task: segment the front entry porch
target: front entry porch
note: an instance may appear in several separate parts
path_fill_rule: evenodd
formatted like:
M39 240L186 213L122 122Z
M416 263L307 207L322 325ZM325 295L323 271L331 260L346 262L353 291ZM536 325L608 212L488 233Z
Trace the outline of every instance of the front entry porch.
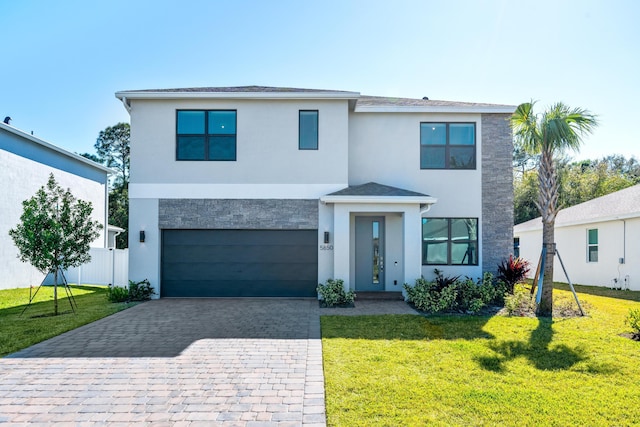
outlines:
M333 277L344 280L346 290L355 290L357 295L363 292L403 292L403 283L411 283L422 274L422 245L421 216L437 199L423 194L374 183L362 185L349 187L321 198L322 203L333 205Z

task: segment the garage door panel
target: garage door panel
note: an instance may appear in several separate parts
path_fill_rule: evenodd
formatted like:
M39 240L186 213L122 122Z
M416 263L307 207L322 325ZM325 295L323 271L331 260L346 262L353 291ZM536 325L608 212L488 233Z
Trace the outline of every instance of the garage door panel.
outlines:
M162 234L162 270L161 297L223 297L246 296L286 296L307 297L316 295L318 246L317 245L317 230L164 230Z
M299 245L291 246L276 245L254 246L226 245L215 246L201 245L187 246L189 245L178 245L174 246L165 246L164 256L167 260L174 259L187 259L193 262L199 262L203 263L212 262L232 262L240 260L244 262L252 262L256 261L267 262L281 262L285 260L292 262L317 262L317 256L314 252L315 247Z
M163 276L165 280L185 280L189 281L224 280L246 280L250 278L265 280L296 280L302 277L308 277L316 272L316 266L308 263L294 264L272 264L256 263L252 264L240 263L182 263L180 264L171 264L167 265L167 273Z

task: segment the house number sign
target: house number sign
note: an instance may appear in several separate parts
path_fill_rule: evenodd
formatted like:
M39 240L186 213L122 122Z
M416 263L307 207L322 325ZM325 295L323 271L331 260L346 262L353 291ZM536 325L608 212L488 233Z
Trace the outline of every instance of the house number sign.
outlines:
M320 244L320 250L333 250L333 245L326 244L322 244L321 246Z

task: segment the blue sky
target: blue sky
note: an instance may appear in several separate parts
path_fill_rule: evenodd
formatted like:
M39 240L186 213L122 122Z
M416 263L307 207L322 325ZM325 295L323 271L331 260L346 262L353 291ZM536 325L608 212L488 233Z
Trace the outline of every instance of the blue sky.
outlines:
M119 90L208 86L264 85L357 91L362 94L494 103L515 105L535 98L540 109L559 101L597 113L601 124L575 158L593 158L616 153L640 158L640 139L633 127L640 108L640 2L635 0L587 1L549 0L529 2L499 0L385 1L306 1L214 1L114 0L72 1L0 0L0 33L3 53L0 69L0 115L13 117L12 125L74 152L91 152L99 131L120 121L128 121L128 115L113 93Z

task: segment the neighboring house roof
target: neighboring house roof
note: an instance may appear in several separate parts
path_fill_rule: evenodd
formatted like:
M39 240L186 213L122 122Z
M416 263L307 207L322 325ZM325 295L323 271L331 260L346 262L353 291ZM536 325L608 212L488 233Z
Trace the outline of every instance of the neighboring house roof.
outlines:
M114 174L115 171L91 160L84 157L61 148L53 144L14 127L0 122L0 129L1 129L21 137L48 149L59 153L69 158L80 162L107 173L108 174Z
M130 90L117 92L116 97L122 101L127 109L131 108L128 99L214 98L254 98L273 99L278 98L301 99L347 99L351 101L350 105L355 112L446 112L469 113L513 113L516 107L511 105L476 103L422 99L372 96L365 96L357 92L334 90L260 86L239 86L237 87L207 87L185 88Z
M425 194L372 182L364 184L351 186L324 196L320 200L324 203L416 203L429 206L436 203L437 199Z
M555 221L555 227L562 227L583 224L640 217L640 184L603 196L588 201L559 211ZM529 221L519 224L514 227L514 233L542 229L541 216Z

